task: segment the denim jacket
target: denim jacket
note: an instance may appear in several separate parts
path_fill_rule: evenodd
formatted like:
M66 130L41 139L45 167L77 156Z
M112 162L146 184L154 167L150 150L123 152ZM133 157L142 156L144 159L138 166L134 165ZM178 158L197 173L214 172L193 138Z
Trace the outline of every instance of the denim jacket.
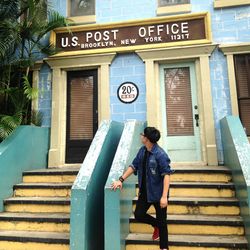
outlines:
M154 144L153 148L149 153L146 166L146 174L147 198L149 203L159 202L162 196L163 190L163 184L164 176L172 174L174 171L170 167L170 160L167 154L158 144ZM146 148L144 145L138 152L137 155L130 166L134 169L134 174L137 175L138 173L138 181L140 189L142 184L143 159Z

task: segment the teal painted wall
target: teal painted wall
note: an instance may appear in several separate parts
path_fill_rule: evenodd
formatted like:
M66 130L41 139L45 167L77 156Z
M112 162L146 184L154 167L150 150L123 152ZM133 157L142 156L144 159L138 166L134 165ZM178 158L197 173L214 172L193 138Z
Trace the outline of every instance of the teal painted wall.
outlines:
M132 162L138 151L141 146L140 137L140 132L142 132L145 126L145 122L136 122L135 120L131 120L126 122L124 128L121 139L118 146L111 168L105 188L105 250L125 250L125 239L129 232L129 218L132 212L132 200L135 196L135 189L136 177L132 176L128 179L124 183L122 191L118 190L114 192L111 188L111 185L113 181L118 179L119 177L124 171Z
M49 128L44 128L32 126L21 126L15 130L14 133L0 144L0 211L3 211L3 199L7 198L12 195L13 191L13 185L21 182L22 178L22 173L23 171L47 167L47 156L49 144Z
M247 137L240 121L238 117L234 116L227 116L221 120L221 130L223 149L224 153L225 165L229 167L232 171L233 178L236 188L236 195L240 202L241 214L243 217L246 231L246 235L249 243L250 243L250 145Z
M88 152L78 174L71 191L71 208L70 225L71 229L70 236L70 250L104 250L104 188L110 169L123 129L123 124L118 122L110 121L103 121L100 126L95 136Z

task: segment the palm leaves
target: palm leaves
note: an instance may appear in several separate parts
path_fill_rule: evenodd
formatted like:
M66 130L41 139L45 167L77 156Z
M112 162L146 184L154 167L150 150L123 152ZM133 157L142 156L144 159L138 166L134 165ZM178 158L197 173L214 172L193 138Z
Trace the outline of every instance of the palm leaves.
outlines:
M3 139L7 138L21 123L22 121L22 112L20 111L12 115L8 115L0 116L0 138Z
M38 111L31 112L30 107L31 100L38 98L38 89L33 88L29 80L30 70L38 59L45 55L51 55L57 52L56 48L49 43L48 35L50 31L59 27L68 26L68 22L63 16L52 10L49 6L48 0L1 0L0 3L0 140L4 138L15 129L18 125L29 123L36 124L41 123L41 115Z
M27 76L25 76L23 77L24 81L24 85L23 90L24 88L24 93L26 96L28 100L32 100L38 98L38 89L36 88L32 88L30 84Z

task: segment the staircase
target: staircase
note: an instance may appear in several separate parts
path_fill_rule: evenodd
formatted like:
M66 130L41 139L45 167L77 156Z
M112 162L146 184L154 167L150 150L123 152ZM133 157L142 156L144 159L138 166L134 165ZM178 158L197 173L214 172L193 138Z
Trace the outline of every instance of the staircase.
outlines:
M238 201L235 197L234 185L231 181L231 172L225 167L204 167L183 167L175 168L176 172L171 177L171 189L168 210L168 222L170 250L204 250L247 249L247 242L244 236L244 229ZM73 168L65 169L50 169L23 172L23 183L14 185L14 197L4 200L5 211L0 214L0 250L69 250L70 210L70 190L79 169ZM158 250L158 243L151 240L152 230L151 226L136 222L132 214L130 221L130 233L126 240L126 250ZM153 206L148 212L154 214ZM136 204L137 197L132 201Z
M0 250L69 250L70 204L70 189L75 179L79 169L73 168L65 169L52 169L29 171L23 173L23 183L13 186L14 192L13 197L5 200L4 203L5 211L0 214Z
M171 186L168 211L169 250L190 250L241 249L248 249L246 238L244 236L244 228L242 219L240 213L239 203L235 196L234 184L231 181L231 174L228 168L216 166L214 167L203 166L201 167L175 167L176 172L171 177ZM158 244L160 243L150 240L154 229L150 226L136 222L133 215L130 216L130 233L126 240L126 250L154 250L159 249ZM148 212L154 216L155 211L152 205ZM137 196L133 201L135 207Z

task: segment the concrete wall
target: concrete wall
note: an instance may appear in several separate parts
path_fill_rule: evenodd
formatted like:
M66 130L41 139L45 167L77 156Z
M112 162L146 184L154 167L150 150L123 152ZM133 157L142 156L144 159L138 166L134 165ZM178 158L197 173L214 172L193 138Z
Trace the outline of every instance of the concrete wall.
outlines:
M70 238L70 250L104 250L104 188L111 166L123 129L123 124L112 121L103 121L95 136L74 183L71 192Z
M47 168L47 155L49 144L49 129L32 126L21 126L15 130L12 135L5 140L0 144L0 211L4 210L3 209L3 200L11 196L13 192L13 185L19 183L22 179L22 175L23 171L42 168Z
M125 239L129 233L129 219L131 214L132 208L132 201L136 194L135 183L137 182L137 178L134 176L132 176L124 182L122 191L116 189L115 193L111 188L113 181L118 179L132 162L138 151L141 146L140 136L139 135L141 131L143 131L145 124L144 122L131 121L125 122L124 129L115 155L105 187L105 207L105 218L105 249L112 250L125 250Z

